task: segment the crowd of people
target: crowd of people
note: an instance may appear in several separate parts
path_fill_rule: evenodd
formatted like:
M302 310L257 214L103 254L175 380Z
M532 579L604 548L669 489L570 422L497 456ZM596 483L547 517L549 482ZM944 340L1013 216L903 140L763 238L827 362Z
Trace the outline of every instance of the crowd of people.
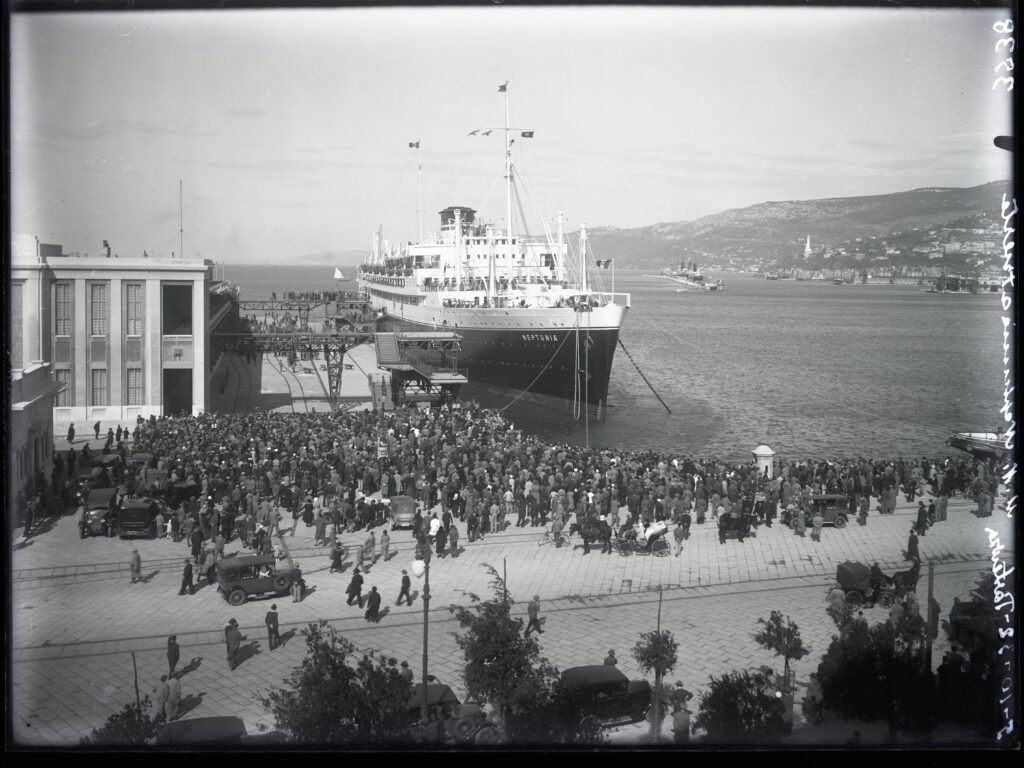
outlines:
M729 519L769 525L780 515L807 519L820 537L820 524L811 511L811 498L825 493L847 496L851 515L866 523L870 498L882 513L891 512L898 492L913 500L930 490L943 510L948 497L966 494L977 500L982 513L989 512L999 483L993 462L966 457L877 460L869 459L777 461L773 479L751 462L739 464L693 457L548 444L517 429L498 413L469 402L433 409L404 408L382 416L372 412L215 414L142 420L132 430L132 453L152 453L151 468L162 470L168 487L196 489L188 499L177 499L166 530L175 538L189 538L198 529L207 540L239 538L261 552L273 547L265 530L276 509L317 528L317 540L329 545L341 531L369 530L386 522L389 508L371 497L411 496L418 503L414 534L437 542L439 528L450 538L453 518L464 522L469 543L506 528L551 525L582 533L586 548L627 527L674 523L688 536L691 523L715 519L723 536ZM126 461L122 482L128 495L146 494L144 469ZM129 457L126 440L112 440L105 450L117 450ZM386 456L379 456L378 443L386 446Z

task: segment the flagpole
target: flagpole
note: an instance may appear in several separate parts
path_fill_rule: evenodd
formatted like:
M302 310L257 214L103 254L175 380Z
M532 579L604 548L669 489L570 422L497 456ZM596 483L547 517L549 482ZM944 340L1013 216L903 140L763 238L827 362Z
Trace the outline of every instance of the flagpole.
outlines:
M421 157L420 140L417 140L416 145L417 151L418 173L418 220L419 242L423 242L423 213L422 190L422 166Z
M513 253L512 243L513 239L512 211L511 194L512 180L509 117L509 109L508 80L501 88L505 95L505 138L506 160L506 199L507 230L509 251L510 257Z

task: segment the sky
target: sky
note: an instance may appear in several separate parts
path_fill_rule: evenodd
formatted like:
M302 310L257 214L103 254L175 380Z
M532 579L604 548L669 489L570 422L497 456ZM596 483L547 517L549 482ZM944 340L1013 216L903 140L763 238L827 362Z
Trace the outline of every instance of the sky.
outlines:
M765 201L880 194L924 187L962 187L1011 177L1011 155L993 147L992 136L1011 133L1011 94L993 86L1000 55L993 23L1006 15L990 10L751 8L514 8L496 5L482 8L370 9L29 14L11 18L12 232L63 245L65 252L100 254L103 239L121 256L168 256L179 249L179 210L186 254L229 263L288 263L311 253L369 249L374 230L395 242L418 237L418 162L422 162L423 221L428 232L447 205L469 206L504 229L503 134L467 136L474 129L504 129L506 80L521 201L532 233L563 210L570 232L579 226L628 228L691 219Z

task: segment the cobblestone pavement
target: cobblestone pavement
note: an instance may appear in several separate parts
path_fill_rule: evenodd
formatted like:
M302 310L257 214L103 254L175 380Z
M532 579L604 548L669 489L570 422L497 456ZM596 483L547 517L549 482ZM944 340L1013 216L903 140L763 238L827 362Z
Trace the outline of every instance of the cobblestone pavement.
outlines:
M358 608L345 605L351 558L343 574L329 574L326 548L313 545L312 530L299 523L293 537L286 527L285 536L311 587L302 603L277 597L284 647L268 653L262 619L273 599L255 599L233 608L210 586L190 597L177 595L187 545L164 539L128 541L102 538L79 540L75 518L68 515L44 533L17 544L12 555L13 736L25 744L71 745L135 697L131 653L136 656L141 690L150 691L166 668L166 636L176 633L182 650L184 717L238 714L251 732L274 722L253 696L282 681L305 655L301 628L311 621L327 620L360 647L406 660L419 672L422 655L422 602L417 598L412 607L395 607L401 570L412 560L412 536L403 530L393 533L390 561L375 563L366 575L364 593L377 584L388 608L380 624L367 624ZM446 606L466 602L469 593L489 597L487 564L506 574L516 613L524 616L528 599L539 593L546 622L541 649L559 668L599 662L614 648L625 674L641 677L630 652L642 633L656 627L659 587L663 591L662 626L674 633L680 645L679 665L668 679L682 679L692 691L702 688L710 675L761 665L782 666L751 639L757 620L776 608L793 617L813 652L795 666L797 679L806 679L827 649L834 627L824 610L826 589L833 583L837 564L846 560L878 562L887 573L908 567L902 557L915 506L904 502L893 517L872 514L866 527L826 528L819 544L778 526L759 529L756 538L719 544L713 522L695 527L680 557L582 554L580 539L561 549L542 543L540 529L510 529L469 545L461 524L463 552L458 558L433 559L431 566L430 671L462 696L461 659L451 633L457 628ZM982 572L990 568L987 527L1000 531L1004 543L1012 545L1011 521L998 510L991 518L977 519L968 501L951 501L948 521L932 528L920 541L921 558L935 563L935 594L945 614L956 595L964 599ZM221 630L230 617L237 618L246 639L240 668L228 671ZM141 553L145 582L130 585L127 562L134 547ZM613 741L636 741L643 727L613 731ZM815 743L816 728L806 727L793 734L800 743ZM365 539L364 533L342 535L350 550ZM941 632L934 658L940 660L947 640ZM884 620L883 608L866 611L869 620ZM926 594L926 570L917 593Z

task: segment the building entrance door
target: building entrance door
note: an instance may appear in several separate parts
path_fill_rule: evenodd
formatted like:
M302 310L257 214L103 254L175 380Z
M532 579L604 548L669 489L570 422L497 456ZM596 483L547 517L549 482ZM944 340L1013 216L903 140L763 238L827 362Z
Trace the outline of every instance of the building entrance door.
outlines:
M163 411L166 416L178 416L182 414L191 415L192 411L192 382L193 370L189 369L165 369L163 373Z

